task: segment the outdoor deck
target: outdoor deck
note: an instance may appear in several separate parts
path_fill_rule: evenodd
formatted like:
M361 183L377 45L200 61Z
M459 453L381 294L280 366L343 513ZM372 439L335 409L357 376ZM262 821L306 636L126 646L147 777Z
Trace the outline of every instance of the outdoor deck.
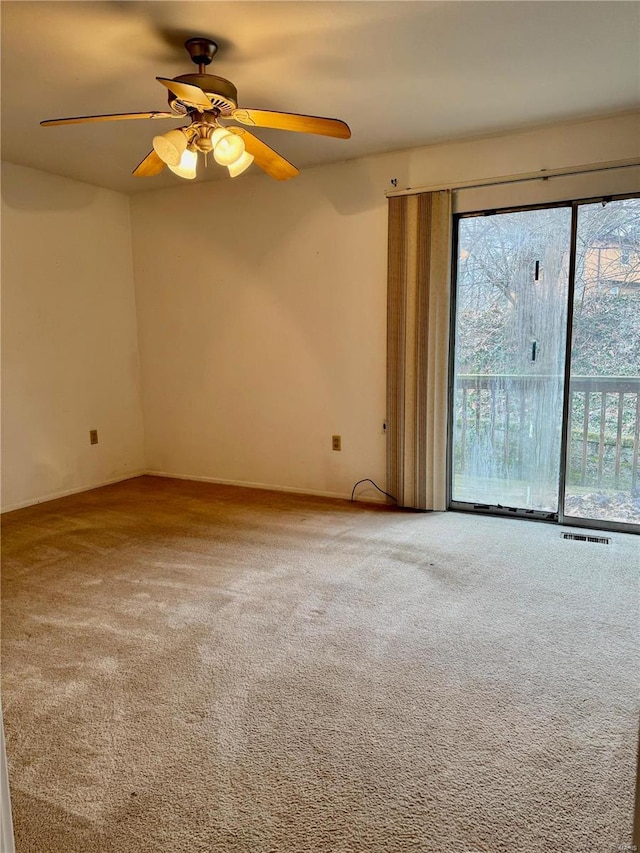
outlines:
M561 437L558 412L563 397L562 376L466 374L456 377L454 409L454 499L556 511ZM640 453L640 376L610 377L579 376L571 379L570 389L569 444L565 509L567 514L640 523L639 457Z

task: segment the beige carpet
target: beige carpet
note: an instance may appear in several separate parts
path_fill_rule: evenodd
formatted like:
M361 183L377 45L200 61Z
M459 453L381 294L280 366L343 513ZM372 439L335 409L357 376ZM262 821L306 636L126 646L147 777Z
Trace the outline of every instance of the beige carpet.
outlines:
M610 546L563 541L556 526L457 514L415 514L343 502L151 478L140 479L8 514L3 518L3 698L18 853L205 853L615 853L630 850L637 727L638 538L616 533Z

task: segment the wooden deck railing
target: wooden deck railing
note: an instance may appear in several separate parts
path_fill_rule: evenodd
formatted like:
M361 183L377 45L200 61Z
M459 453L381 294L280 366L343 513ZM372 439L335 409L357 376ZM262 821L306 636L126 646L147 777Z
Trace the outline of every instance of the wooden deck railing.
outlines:
M474 443L491 449L492 462L496 474L527 478L522 464L526 461L525 444L533 436L546 445L541 451L555 457L559 449L559 430L551 426L553 434L545 436L544 420L553 418L561 405L563 389L561 376L525 375L462 374L456 377L454 411L456 433L454 466L457 474L466 473ZM587 487L594 486L630 490L636 488L639 482L640 432L640 377L600 377L578 376L572 378L570 386L568 484ZM541 383L547 386L542 394Z

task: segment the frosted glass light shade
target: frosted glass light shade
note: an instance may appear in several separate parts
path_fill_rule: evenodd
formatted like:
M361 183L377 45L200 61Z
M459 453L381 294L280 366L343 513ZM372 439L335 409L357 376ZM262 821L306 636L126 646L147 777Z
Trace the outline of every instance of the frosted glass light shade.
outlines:
M222 137L230 133L226 128L218 126L214 129L212 133L210 138L214 149L216 145Z
M213 149L214 158L219 165L229 166L233 164L241 158L245 150L245 146L241 136L234 134L223 128L216 128L211 137Z
M187 148L183 153L177 166L175 166L168 164L169 169L177 175L186 179L193 179L196 177L197 157L197 151Z
M187 146L187 138L184 132L180 129L173 129L164 134L153 137L153 148L162 161L169 166L178 166L182 156Z
M232 164L227 167L232 178L237 176L244 172L254 161L254 156L249 153L245 150L241 157Z

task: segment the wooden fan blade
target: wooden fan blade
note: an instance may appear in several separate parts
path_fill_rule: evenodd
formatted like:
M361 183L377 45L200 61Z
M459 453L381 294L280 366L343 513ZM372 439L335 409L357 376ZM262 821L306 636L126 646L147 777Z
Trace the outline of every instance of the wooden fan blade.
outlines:
M346 122L336 119L279 112L239 108L232 111L232 117L241 123L248 125L323 135L338 138L349 139L352 133Z
M132 175L141 177L152 176L160 173L165 168L165 164L153 149L140 163L133 172Z
M243 128L233 127L225 128L237 135L241 135L244 142L246 151L254 156L254 162L268 174L276 180L286 180L296 176L300 172L297 168L263 142Z
M155 78L168 89L181 101L200 110L211 110L211 102L203 90L196 86L167 78L157 77Z
M174 118L184 119L184 117L171 112L149 111L150 112L130 113L101 115L93 116L84 116L65 118L59 118L39 122L42 127L59 125L80 123L140 119L151 119Z

